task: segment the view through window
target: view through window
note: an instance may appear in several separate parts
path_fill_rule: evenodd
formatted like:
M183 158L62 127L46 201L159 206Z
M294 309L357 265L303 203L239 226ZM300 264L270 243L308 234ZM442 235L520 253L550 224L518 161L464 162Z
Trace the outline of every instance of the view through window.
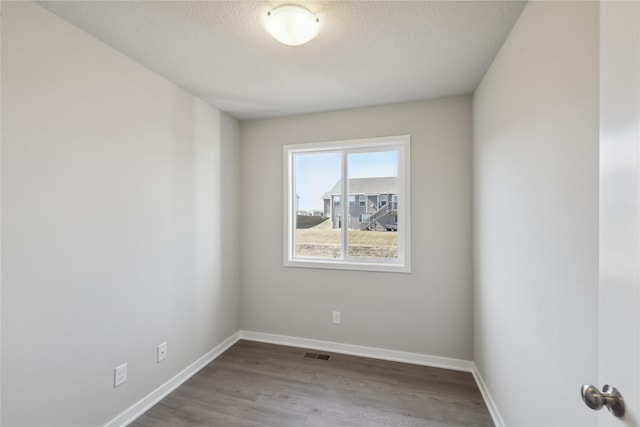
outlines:
M365 269L386 270L385 265L393 271L408 271L408 152L409 136L326 143L293 145L285 147L287 186L285 265L345 267L348 263Z

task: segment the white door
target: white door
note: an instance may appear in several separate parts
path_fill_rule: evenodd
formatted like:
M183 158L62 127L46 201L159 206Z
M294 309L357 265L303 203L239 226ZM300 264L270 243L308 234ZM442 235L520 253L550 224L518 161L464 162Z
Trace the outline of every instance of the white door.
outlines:
M606 384L616 387L625 399L626 415L619 420L605 409L600 410L598 418L600 426L640 426L640 164L640 0L622 2L602 1L600 5L600 259L599 356L599 388Z

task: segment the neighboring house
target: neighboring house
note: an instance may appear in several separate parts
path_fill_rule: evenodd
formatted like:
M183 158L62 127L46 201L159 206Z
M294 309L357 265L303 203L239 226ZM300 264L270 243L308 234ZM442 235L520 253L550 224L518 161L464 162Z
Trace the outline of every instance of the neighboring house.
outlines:
M348 208L347 225L348 229L360 230L397 231L397 177L377 177L375 178L364 178L350 179L348 184ZM342 215L343 211L340 193L341 181L339 180L332 189L323 195L324 207L324 216L330 219L333 229L341 228L343 223Z

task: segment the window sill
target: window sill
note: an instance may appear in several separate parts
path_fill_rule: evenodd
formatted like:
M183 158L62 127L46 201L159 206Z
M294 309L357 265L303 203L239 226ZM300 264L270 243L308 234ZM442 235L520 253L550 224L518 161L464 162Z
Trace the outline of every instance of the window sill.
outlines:
M397 263L369 262L364 261L360 262L335 260L295 259L293 260L285 260L283 266L286 267L306 268L325 269L342 270L359 271L380 272L399 273L411 273L410 265Z

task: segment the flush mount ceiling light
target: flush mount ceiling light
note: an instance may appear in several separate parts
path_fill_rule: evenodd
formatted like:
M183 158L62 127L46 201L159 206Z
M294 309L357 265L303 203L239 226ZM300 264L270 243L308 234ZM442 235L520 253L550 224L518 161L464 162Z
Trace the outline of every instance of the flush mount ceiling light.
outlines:
M283 5L269 12L267 18L266 26L269 33L277 40L284 44L295 46L301 45L311 40L317 35L319 28L319 22L318 18L305 8L295 5Z

